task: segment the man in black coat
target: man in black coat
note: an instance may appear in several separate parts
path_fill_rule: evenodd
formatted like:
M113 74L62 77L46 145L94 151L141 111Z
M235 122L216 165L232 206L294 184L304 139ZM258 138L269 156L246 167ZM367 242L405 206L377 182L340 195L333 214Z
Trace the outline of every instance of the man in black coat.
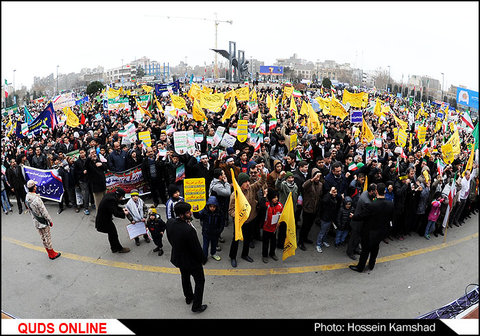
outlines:
M166 204L167 200L165 180L164 173L165 170L164 165L158 158L155 158L155 154L153 149L151 147L147 147L146 151L146 155L142 162L141 168L142 170L142 175L144 179L149 186L153 198L154 206L157 207L161 199L163 204Z
M95 205L98 210L101 201L105 195L106 187L106 179L105 174L108 169L107 162L102 162L98 156L95 149L91 148L85 164L88 176L88 180L92 191Z
M10 163L10 167L7 168L6 172L6 176L9 188L14 193L16 197L19 214L22 214L23 209L22 206L22 202L25 203L26 192L24 186L26 183L25 179L23 175L22 169L17 163L16 159L11 159Z
M167 223L167 238L172 247L171 258L172 264L180 269L181 275L183 292L185 296L187 305L193 301L192 312L203 312L207 307L207 305L202 305L204 286L205 280L203 266L206 262L206 257L199 242L196 230L191 223L192 218L191 205L185 202L179 202L173 207L177 217L169 219ZM195 283L195 291L193 291L190 276L193 276Z
M374 268L379 249L379 244L386 236L392 220L393 220L394 206L392 202L385 199L385 184L379 183L376 190L377 200L371 203L366 205L366 211L360 215L356 215L351 219L360 220L364 219L364 224L362 230L362 252L358 263L356 266L352 265L349 266L353 271L362 272L364 269L369 256L369 267L371 271Z
M112 252L126 253L131 250L122 246L119 241L117 231L114 223L113 222L113 216L120 218L125 218L128 212L125 208L123 209L118 205L124 202L122 202L125 195L125 191L118 187L114 193L108 193L104 196L97 209L97 214L95 220L95 227L98 232L106 233L108 234L108 238Z

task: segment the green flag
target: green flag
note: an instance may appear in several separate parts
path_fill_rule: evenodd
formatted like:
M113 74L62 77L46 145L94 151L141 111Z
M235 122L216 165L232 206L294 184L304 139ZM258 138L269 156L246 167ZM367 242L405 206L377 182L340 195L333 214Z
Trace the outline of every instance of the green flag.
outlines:
M473 131L473 136L475 140L474 152L475 151L479 148L479 123L477 120L477 123Z

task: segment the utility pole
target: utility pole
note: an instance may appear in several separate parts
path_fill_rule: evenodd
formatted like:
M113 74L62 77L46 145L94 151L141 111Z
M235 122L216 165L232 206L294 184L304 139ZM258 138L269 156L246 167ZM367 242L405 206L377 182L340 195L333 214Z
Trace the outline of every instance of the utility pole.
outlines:
M59 93L58 78L58 71L59 65L56 66L57 72L57 84L56 82L57 86L57 95Z
M444 74L443 72L441 73L442 77L442 81L441 96L442 94L441 99L442 103L444 99Z

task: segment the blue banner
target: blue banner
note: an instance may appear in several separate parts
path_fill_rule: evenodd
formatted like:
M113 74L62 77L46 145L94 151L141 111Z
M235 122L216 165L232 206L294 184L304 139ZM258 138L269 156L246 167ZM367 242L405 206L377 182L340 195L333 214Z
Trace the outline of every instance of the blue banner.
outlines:
M165 84L155 84L155 92L157 96L161 96L163 92L167 92L168 91L168 87L171 87L173 91L173 92L178 94L180 86L180 84L179 80L176 81L171 83Z
M43 170L35 168L24 166L25 180L34 180L37 184L37 194L42 198L58 202L60 202L63 196L64 191L63 187L62 178L58 174L58 170L55 169L51 170Z
M44 111L39 114L29 125L28 132L35 136L42 131L42 126L44 125L53 130L57 123L57 117L53 107L53 103L51 101L44 110ZM24 138L20 127L20 123L17 123L17 127L16 134L18 138Z
M283 75L283 66L260 66L260 71L258 72L262 75Z
M479 92L463 88L457 87L457 95L456 100L458 105L459 104L473 108L478 110L479 106Z
M79 98L81 99L75 101L75 105L81 105L86 102L89 102L89 98L90 97L86 96L82 98Z
M351 115L351 123L361 123L363 120L363 115L362 110L352 110Z

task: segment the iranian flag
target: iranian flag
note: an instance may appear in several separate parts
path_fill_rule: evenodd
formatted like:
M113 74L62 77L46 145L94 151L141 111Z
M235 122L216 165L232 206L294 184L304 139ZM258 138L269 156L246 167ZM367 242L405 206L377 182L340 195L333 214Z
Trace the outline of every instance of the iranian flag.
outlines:
M302 97L302 95L300 91L296 90L294 90L293 93L292 93L294 97L298 97L296 98Z
M472 129L474 129L473 122L469 113L469 111L465 111L462 115L461 118L462 120L466 125Z
M277 125L277 119L272 119L274 118L270 119L269 124L269 129L270 131L274 129L275 129L275 128Z
M348 167L348 171L353 172L358 170L358 167L356 163L352 162Z
M453 205L453 201L455 197L456 193L456 184L455 186L456 178L456 173L455 175L452 182L448 196L448 206L445 215L442 225L445 228L449 218L449 215Z
M426 155L428 151L428 147L426 143L425 143L421 149L421 152L424 157Z

